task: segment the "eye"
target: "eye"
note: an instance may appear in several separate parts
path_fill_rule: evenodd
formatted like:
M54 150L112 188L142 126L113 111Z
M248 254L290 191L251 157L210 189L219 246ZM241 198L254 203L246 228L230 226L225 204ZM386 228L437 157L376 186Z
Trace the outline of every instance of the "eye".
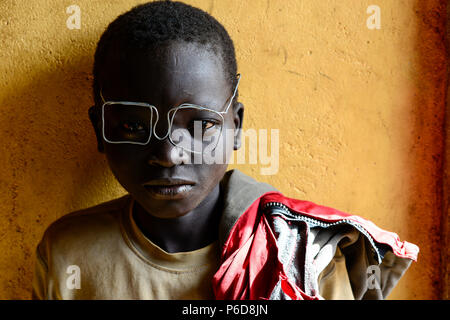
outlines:
M192 122L188 129L193 132L195 125L193 125L197 122L201 122L201 127L203 132L207 132L208 130L212 130L216 128L218 126L218 122L214 120L206 119L197 119Z
M202 129L205 131L212 128L216 125L216 123L208 120L202 120Z
M124 130L130 133L136 133L136 132L145 130L145 127L139 123L138 122L134 122L128 121L127 122L123 122L122 127Z

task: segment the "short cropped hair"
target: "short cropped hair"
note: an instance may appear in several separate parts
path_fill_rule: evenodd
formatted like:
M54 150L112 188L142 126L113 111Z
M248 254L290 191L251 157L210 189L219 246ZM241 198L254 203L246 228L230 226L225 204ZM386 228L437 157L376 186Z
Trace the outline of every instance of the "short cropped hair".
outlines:
M114 47L119 46L123 55L127 51L143 49L155 49L171 42L181 41L192 42L203 45L221 57L224 71L232 89L236 84L237 65L234 44L225 28L213 17L206 12L186 4L174 1L155 1L134 7L129 11L121 15L111 22L99 40L95 54L93 72L93 91L96 104L100 104L100 83L101 71L104 65L109 50Z

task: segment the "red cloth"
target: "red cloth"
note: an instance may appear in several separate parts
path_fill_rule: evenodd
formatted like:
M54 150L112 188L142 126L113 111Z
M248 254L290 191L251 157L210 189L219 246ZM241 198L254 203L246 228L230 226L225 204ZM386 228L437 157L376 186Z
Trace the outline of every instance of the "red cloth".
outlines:
M305 294L297 285L289 280L278 257L278 249L275 237L265 217L259 208L270 202L279 202L287 206L294 212L328 222L333 222L344 218L358 223L369 232L375 241L390 245L396 256L417 260L418 247L405 241L401 242L396 234L379 228L371 222L360 217L341 212L335 209L315 204L311 202L288 198L277 192L269 192L257 199L240 217L231 230L222 252L221 259L222 264L214 276L212 281L215 298L222 300L243 300L268 299L278 281L281 280L281 288L289 297L295 300L305 300L318 299L318 297Z

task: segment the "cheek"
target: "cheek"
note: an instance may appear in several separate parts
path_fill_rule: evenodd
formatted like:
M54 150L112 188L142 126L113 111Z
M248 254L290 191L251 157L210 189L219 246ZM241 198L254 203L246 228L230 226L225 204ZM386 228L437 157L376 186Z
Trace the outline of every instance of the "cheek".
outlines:
M139 176L139 172L138 167L139 159L138 155L135 151L131 150L123 150L123 148L118 149L114 147L110 147L105 150L105 154L110 168L114 175L117 179L122 185L135 180Z
M213 164L209 165L203 164L198 172L199 180L201 181L200 185L202 186L202 190L209 192L218 184L223 177L227 169L227 164Z

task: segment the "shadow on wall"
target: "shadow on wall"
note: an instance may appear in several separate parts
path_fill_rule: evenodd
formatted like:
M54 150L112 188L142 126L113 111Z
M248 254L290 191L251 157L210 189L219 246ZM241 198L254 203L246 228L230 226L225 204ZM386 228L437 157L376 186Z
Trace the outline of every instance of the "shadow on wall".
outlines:
M0 177L2 191L0 242L2 253L0 257L0 285L1 299L31 299L31 283L34 266L35 248L49 224L64 214L104 201L121 194L120 186L110 179L111 175L103 155L97 152L95 136L88 117L88 109L93 103L91 90L92 78L93 54L78 54L72 44L85 41L86 39L68 40L66 46L60 50L68 54L64 60L48 63L51 68L42 70L49 57L42 60L31 59L23 63L30 63L26 69L31 70L29 77L19 74L11 75L12 79L29 79L18 84L10 85L10 92L4 93L1 105L0 127L2 128L2 154L0 162L2 166ZM33 70L41 70L39 73L33 74ZM30 61L36 62L33 66Z
M409 212L411 219L408 223L412 234L416 235L417 243L421 250L416 268L411 270L411 277L416 279L429 278L433 291L429 296L440 300L443 285L441 272L442 268L441 253L447 249L442 246L441 229L443 206L443 184L444 124L446 102L447 80L447 50L445 46L446 8L446 1L433 0L435 1L417 1L415 8L418 29L417 36L418 70L416 70L415 86L416 92L414 104L411 108L414 121L411 125L412 136L411 148L405 156L409 157L408 161L411 165L411 178L410 185L414 187L413 197L410 202Z

